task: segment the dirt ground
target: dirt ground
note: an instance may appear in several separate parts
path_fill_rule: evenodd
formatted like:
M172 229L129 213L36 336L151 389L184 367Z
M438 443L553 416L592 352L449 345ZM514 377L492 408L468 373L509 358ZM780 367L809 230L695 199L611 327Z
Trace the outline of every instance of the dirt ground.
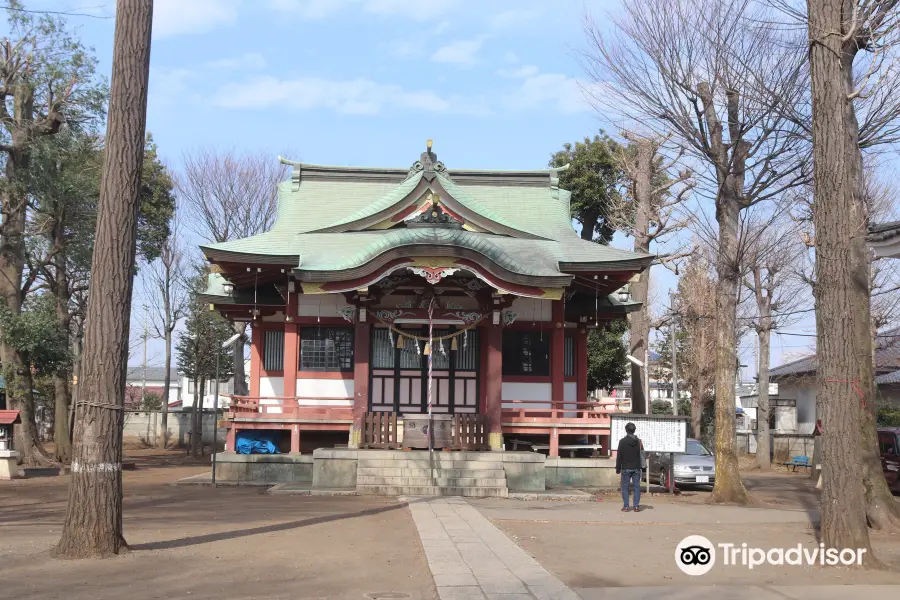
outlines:
M749 547L769 548L814 547L818 545L814 525L819 519L819 500L814 481L799 473L776 472L765 474L757 472L742 473L745 485L757 503L749 508L711 506L707 504L708 489L691 489L673 497L652 486L658 492L642 498L643 513L622 513L618 494L597 496L595 503L534 503L518 510L501 507L488 501L479 501L479 506L492 521L531 555L572 588L592 588L612 586L900 584L900 536L872 532L874 554L889 567L883 571L863 571L837 567L766 566L752 569L718 566L702 577L690 577L681 573L674 563L675 546L687 535L703 535L714 543L747 543Z
M270 496L258 488L173 486L175 480L208 471L208 457L201 462L185 458L182 453L132 449L126 453L137 462L138 470L124 472L124 529L131 551L125 556L104 560L64 561L50 559L46 553L58 541L64 516L68 476L48 477L0 482L0 599L25 599L188 598L219 600L230 598L358 599L369 593L396 592L417 600L437 598L419 539L407 507L390 498Z

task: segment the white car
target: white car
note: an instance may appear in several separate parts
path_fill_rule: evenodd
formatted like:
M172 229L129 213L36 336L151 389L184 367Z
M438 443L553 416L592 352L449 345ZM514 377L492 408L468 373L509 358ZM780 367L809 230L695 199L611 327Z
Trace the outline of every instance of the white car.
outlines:
M695 439L688 439L686 445L686 454L674 454L674 482L676 487L695 485L704 486L713 485L715 478L715 458L702 443ZM669 465L670 455L666 453L652 453L650 457L650 475L653 480L668 488L669 484Z

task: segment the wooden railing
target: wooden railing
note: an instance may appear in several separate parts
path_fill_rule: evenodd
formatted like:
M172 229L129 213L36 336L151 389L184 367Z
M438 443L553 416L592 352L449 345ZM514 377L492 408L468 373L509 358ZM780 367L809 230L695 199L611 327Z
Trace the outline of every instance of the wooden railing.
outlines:
M489 422L486 415L474 414L454 414L452 421L450 450L489 450ZM396 413L376 412L365 414L362 448L373 448L394 449L402 447L402 443L398 439L398 417Z
M362 443L362 448L370 448L393 449L399 448L398 436L397 413L374 412L376 413L366 413L364 421L364 427Z
M610 410L610 406L594 402L580 402L572 401L554 402L542 400L503 400L502 414L506 417L533 418L544 418L552 420L563 419L607 419L610 412L622 412L617 410ZM515 407L509 407L511 403Z
M454 414L452 428L452 449L457 450L472 450L485 451L490 449L489 440L489 421L486 415L478 414L461 414Z
M319 403L338 401L352 403L353 398L265 396L258 397L240 396L231 396L232 402L230 410L234 417L249 418L267 418L276 415L282 415L289 418L328 419L352 419L352 405L338 406Z

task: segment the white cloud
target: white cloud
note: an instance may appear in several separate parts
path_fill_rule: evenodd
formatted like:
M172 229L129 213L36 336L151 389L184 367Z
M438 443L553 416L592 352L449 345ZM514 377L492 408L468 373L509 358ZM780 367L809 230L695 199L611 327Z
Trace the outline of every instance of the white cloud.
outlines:
M328 109L344 114L358 114L373 115L389 109L414 110L429 112L445 112L451 109L450 101L429 90L404 90L401 86L376 82L363 78L348 80L332 80L316 77L306 77L284 80L269 76L255 78L240 84L225 84L216 94L215 103L226 108L258 109L276 106L286 106L297 110Z
M267 4L271 9L282 13L288 16L294 16L305 19L321 19L335 16L349 9L357 8L367 13L388 16L403 16L416 20L423 21L435 19L446 13L456 0L432 0L423 2L419 0L268 0Z
M207 63L206 67L217 69L232 70L253 70L266 68L267 64L265 57L259 53L246 53L240 56L215 60Z
M439 35L448 31L452 29L452 26L450 22L445 20L437 24L434 29L432 33L435 35Z
M465 66L470 66L476 63L476 55L483 45L484 38L479 38L468 40L461 40L448 44L437 49L431 57L431 60L442 63L455 64Z
M196 74L193 70L185 68L179 68L151 67L149 82L149 104L154 107L168 106L178 102L182 102L187 99L196 100L199 96L196 91L192 91L192 83L196 78Z
M514 52L508 51L504 54L504 60L509 63L517 63L519 60L519 58Z
M156 38L178 35L205 33L223 25L230 25L236 22L241 0L157 0L154 4L153 33Z
M535 20L539 17L540 13L537 9L524 9L519 8L504 11L496 14L489 18L489 23L493 29L508 29L516 27Z
M405 39L397 40L389 44L390 54L396 57L405 58L422 54L425 50L425 40L420 38L418 39Z
M511 69L501 69L497 71L498 75L507 78L525 78L534 76L539 73L538 67L531 65L524 65L520 67Z
M576 79L560 73L536 73L524 77L518 91L509 100L512 106L521 110L530 110L542 107L551 106L562 112L569 113L580 112L589 108L589 103L585 100L581 82Z

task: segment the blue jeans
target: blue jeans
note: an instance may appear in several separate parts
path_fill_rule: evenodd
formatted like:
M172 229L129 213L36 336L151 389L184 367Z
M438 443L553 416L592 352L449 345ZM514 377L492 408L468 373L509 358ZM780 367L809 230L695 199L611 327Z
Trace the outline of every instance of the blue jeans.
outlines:
M621 491L624 504L624 508L629 506L629 485L633 486L633 495L634 507L638 507L640 502L641 473L641 469L623 469L621 473Z

